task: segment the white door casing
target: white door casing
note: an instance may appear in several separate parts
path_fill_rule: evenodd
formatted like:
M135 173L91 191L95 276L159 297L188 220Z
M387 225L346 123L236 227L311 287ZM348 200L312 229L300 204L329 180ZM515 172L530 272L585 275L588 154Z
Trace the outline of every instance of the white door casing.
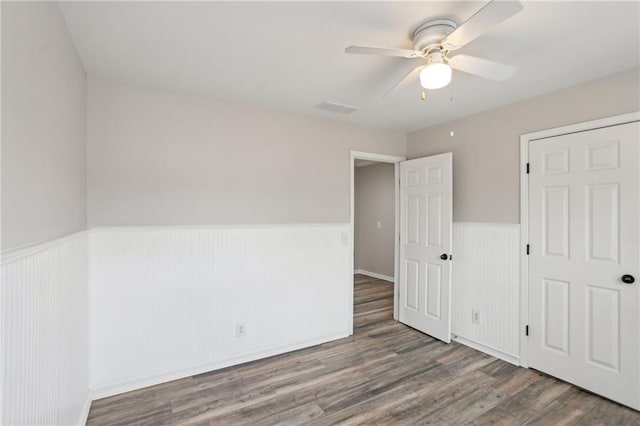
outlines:
M627 274L640 279L640 242L639 163L640 123L636 122L536 140L529 142L529 188L528 229L530 248L528 259L529 334L528 341L528 365L636 409L640 409L640 304L638 282L630 284L623 283L621 277Z
M400 198L401 202L400 227L399 288L399 320L404 323L425 333L448 343L451 337L451 262L450 258L452 238L452 152L433 156L411 160L400 163Z
M349 328L349 334L353 335L353 306L354 284L353 279L355 251L354 239L355 233L354 228L355 216L355 160L358 159L394 164L394 181L396 186L396 190L394 195L395 201L395 210L394 215L395 219L394 258L394 304L393 315L394 319L398 320L398 286L399 232L400 203L399 186L399 166L400 162L405 161L406 157L395 156L384 154L356 151L350 151L350 231L348 241L350 248L349 286L347 290L348 310L347 316L351 320Z

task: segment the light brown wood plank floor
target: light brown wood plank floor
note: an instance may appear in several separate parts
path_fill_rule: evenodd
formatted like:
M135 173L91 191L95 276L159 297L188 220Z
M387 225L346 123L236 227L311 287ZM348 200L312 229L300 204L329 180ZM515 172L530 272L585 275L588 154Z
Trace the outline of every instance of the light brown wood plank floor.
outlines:
M542 425L640 425L639 413L532 370L517 367L456 343L444 344L392 320L393 286L389 283L359 275L355 275L354 335L348 338L241 365L186 378L92 402L88 425L266 425L277 424L300 425L366 424L390 425L441 424L460 425L519 424Z

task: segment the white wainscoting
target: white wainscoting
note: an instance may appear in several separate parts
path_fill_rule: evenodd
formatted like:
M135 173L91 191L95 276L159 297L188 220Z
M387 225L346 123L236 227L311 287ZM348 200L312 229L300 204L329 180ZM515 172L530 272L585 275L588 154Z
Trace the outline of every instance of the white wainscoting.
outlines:
M92 230L90 246L91 389L93 397L97 398L288 351L347 336L350 329L349 307L352 273L349 269L349 246L343 245L342 234L349 231L348 223L318 225L281 225L245 227L193 227L99 228ZM240 322L246 325L246 336L236 337L236 327Z
M2 264L0 294L0 324L1 346L0 361L1 381L0 398L2 406L0 424L7 425L68 425L85 423L90 403L88 392L88 314L87 231L53 241L2 253Z
M348 233L348 224L237 227L199 227L99 228L44 244L3 253L0 294L1 370L0 418L3 424L83 424L89 408L87 382L96 398L292 350L346 336L350 328L349 308L350 292L349 247L342 245L342 233ZM453 331L457 340L517 364L518 360L519 225L454 223L453 302ZM236 324L246 325L246 336L236 337ZM480 325L472 322L472 309L481 311ZM90 278L87 291L88 262ZM87 372L89 354L92 364Z
M515 364L519 363L519 267L520 262L519 243L519 225L505 224L488 224L456 222L453 227L452 300L452 332L458 341ZM472 312L475 308L480 314L480 324L472 321Z

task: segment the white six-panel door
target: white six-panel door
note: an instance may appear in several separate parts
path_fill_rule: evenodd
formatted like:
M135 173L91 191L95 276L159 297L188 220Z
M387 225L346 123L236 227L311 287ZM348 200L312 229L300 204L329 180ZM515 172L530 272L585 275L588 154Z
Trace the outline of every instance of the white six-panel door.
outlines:
M452 236L452 153L448 153L407 161L400 163L400 194L401 204L400 227L399 298L399 320L408 325L445 342L450 342L451 328L451 264L450 259Z
M632 123L533 141L529 143L529 232L530 238L529 275L529 366L555 376L636 409L640 408L640 327L638 282L624 283L632 279L624 275L640 278L639 261L639 163L640 123Z

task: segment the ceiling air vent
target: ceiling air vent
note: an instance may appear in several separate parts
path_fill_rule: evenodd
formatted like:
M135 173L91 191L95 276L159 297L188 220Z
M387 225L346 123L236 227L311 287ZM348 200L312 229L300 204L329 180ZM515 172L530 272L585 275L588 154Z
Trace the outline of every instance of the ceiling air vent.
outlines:
M345 114L349 114L354 112L358 110L359 108L338 103L329 101L325 101L325 102L316 106L319 109L336 113Z

